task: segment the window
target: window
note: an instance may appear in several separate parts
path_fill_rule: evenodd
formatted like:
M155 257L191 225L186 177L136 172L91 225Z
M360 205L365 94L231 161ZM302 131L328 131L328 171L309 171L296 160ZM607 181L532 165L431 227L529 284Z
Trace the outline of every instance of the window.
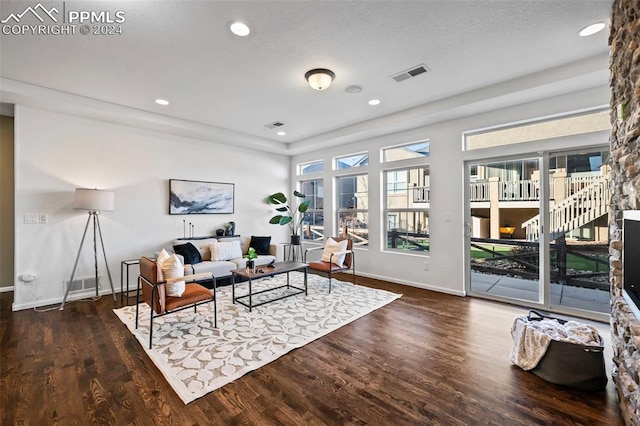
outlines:
M430 154L430 149L428 140L422 142L414 143L383 149L383 162L388 162L408 159L428 157Z
M314 161L305 163L301 163L297 165L297 174L302 175L312 173L320 172L324 171L324 164L322 160L317 160L319 161Z
M430 249L429 228L430 182L429 166L399 170L391 170L383 172L386 185L385 202L385 214L386 220L385 227L386 241L385 245L386 249L395 250L409 251L425 255Z
M348 236L354 240L354 245L363 246L368 245L369 236L368 225L368 175L355 175L351 176L337 177L337 222L339 234Z
M368 156L368 153L358 154L341 157L337 157L335 160L335 169L344 169L356 167L360 167L368 165Z
M547 139L564 136L582 134L598 131L611 129L609 109L585 114L561 117L504 128L485 131L473 134L467 134L465 138L465 149L470 150Z
M301 192L306 195L306 200L310 201L309 207L305 214L303 221L303 239L308 241L321 240L324 238L324 218L323 214L324 194L323 179L316 179L314 180L302 181L300 184Z
M387 173L387 192L399 193L400 192L405 192L408 184L407 179L407 175L406 171L391 171Z

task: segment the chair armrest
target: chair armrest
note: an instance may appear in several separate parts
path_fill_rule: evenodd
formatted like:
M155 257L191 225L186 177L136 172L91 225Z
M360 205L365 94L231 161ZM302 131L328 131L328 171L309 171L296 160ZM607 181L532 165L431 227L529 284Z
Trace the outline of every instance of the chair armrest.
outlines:
M324 246L317 246L319 247L314 247L305 249L304 255L303 257L305 263L307 260L307 256L308 252L315 251L319 250L324 249Z
M200 273L196 274L188 275L181 277L167 278L164 283L172 283L180 281L193 281L201 279L209 278L209 279L213 278L213 274L210 272L203 272L205 273Z

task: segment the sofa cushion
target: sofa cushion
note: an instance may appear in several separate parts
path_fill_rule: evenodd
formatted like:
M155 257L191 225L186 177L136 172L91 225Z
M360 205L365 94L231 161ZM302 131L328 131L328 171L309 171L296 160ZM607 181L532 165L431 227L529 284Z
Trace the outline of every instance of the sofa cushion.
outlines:
M210 245L211 249L211 260L216 261L227 261L236 258L242 258L242 251L240 241L235 240L233 241L222 241L213 243Z
M269 255L271 238L270 236L252 236L250 242L249 246L254 248L257 254L262 255Z
M186 264L196 264L202 262L202 257L200 252L190 241L185 244L177 245L174 246L174 250L176 254L183 256L184 262Z
M237 264L233 262L223 261L204 261L200 263L192 266L193 274L208 272L211 272L215 278L226 277L232 274L230 271L238 268Z
M193 244L199 251L201 255L202 261L211 260L210 243L219 241L215 238L186 238L184 239L177 239L173 240L172 247L189 243Z
M263 266L268 264L276 260L276 257L272 255L259 255L254 261L255 266ZM247 259L243 258L238 258L230 260L236 265L238 269L247 267L246 266Z

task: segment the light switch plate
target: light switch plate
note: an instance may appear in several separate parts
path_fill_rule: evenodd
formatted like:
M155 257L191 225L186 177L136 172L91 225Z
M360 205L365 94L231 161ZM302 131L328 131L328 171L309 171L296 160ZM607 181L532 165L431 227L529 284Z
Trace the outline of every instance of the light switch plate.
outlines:
M38 219L40 224L47 224L48 222L48 214L39 214L39 218Z

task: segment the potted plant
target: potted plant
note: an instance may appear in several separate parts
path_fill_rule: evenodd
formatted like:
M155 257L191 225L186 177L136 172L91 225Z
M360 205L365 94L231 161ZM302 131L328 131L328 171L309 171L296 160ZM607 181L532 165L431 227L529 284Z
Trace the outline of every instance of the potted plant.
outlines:
M276 205L276 211L280 213L272 217L269 222L270 224L289 225L291 232L291 244L296 245L300 245L300 238L299 231L306 212L310 204L310 200L304 200L307 196L297 191L293 192L294 197L290 203L286 196L281 192L275 193L269 196L267 200L269 204Z
M258 256L258 255L256 251L253 247L249 247L247 254L242 257L246 259L247 259L246 264L246 269L248 273L250 271L253 272L255 271L255 263L254 258L255 260Z

